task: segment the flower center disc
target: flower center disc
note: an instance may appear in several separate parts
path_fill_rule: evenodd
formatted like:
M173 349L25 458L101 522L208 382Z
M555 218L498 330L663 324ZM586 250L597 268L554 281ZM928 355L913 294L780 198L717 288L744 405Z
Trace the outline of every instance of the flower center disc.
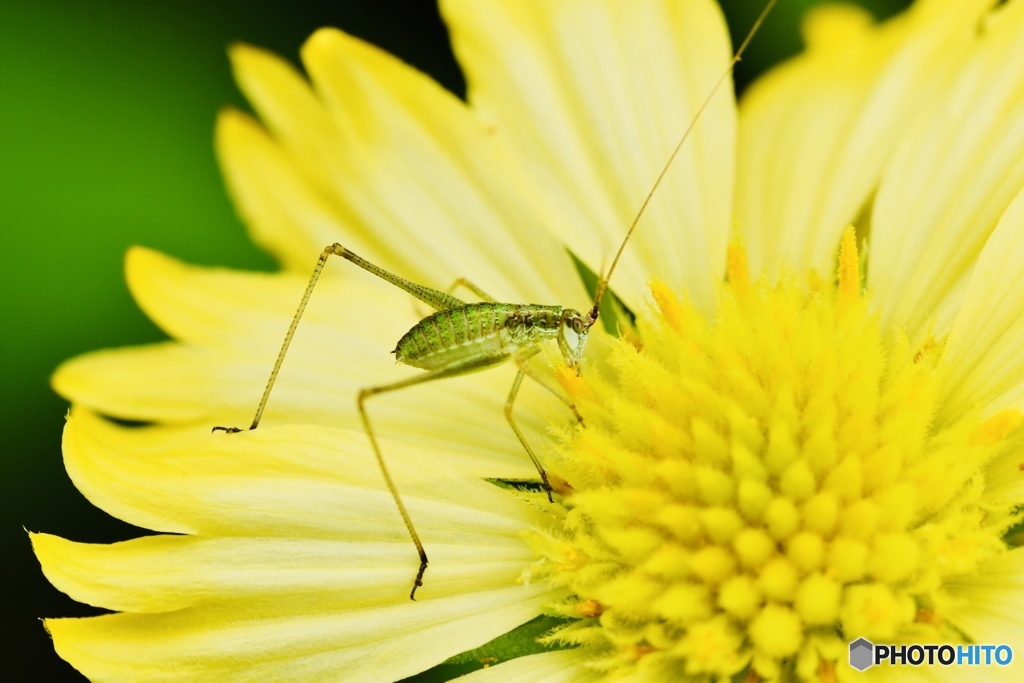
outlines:
M593 647L602 654L594 665L607 670L636 667L691 676L732 675L747 668L767 678L789 669L806 679L834 679L836 661L845 661L847 643L860 636L880 642L958 642L962 638L942 620L947 578L973 571L979 563L1006 548L1000 537L1012 520L1010 510L997 515L978 504L983 488L981 469L1020 420L999 415L983 423L975 417L936 431L932 424L936 398L935 367L942 345L930 342L916 349L898 335L887 344L861 296L853 230L843 237L837 284L812 277L808 286L789 276L774 285L749 283L742 250L731 246L728 284L722 287L713 322L658 282L651 287L659 311L640 325L642 351L620 339L611 355L612 378L593 373L561 375L585 420L557 455L551 469L568 482L561 528L530 537L544 561L536 569L574 594L554 612L581 618L553 636L554 640Z

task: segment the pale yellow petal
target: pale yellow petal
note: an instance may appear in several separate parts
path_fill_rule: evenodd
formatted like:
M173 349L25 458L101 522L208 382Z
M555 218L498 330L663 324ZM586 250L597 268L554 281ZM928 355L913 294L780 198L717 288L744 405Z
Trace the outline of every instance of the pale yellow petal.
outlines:
M385 52L341 32L327 29L315 32L301 51L314 85L347 144L343 155L354 171L336 179L334 188L368 225L375 226L383 252L429 286L444 288L458 277L467 278L501 301L583 305L586 299L576 271L560 242L546 229L510 180L504 160L497 156L488 128L472 117L466 106L436 83Z
M457 679L461 683L581 683L606 680L608 676L585 666L594 655L585 650L571 649L520 657L495 666L482 669Z
M224 384L206 386L209 379L219 374L229 374L236 370L230 359L209 349L189 347L169 342L137 347L96 351L76 357L61 364L50 379L54 390L66 399L116 418L146 422L186 423L213 419L219 410L235 415L239 409L230 412L224 407L232 405L232 388Z
M985 466L985 501L1004 506L1008 504L1014 506L1024 499L1024 440L1018 437L1014 439L1008 448Z
M346 168L344 140L306 78L287 60L271 52L242 43L234 44L229 53L236 81L272 135L281 159L287 159L301 175L310 190L317 191L324 196L331 196L330 179Z
M161 428L128 429L114 425L83 410L73 410L65 429L63 444L66 469L78 489L97 506L134 525L161 531L209 535L399 541L408 537L363 433L309 425L262 428L237 434L209 433ZM518 534L525 525L542 521L526 504L464 471L457 463L424 449L411 449L383 439L380 445L424 543L475 543L519 545Z
M172 337L190 345L267 354L272 361L308 282L309 273L281 274L246 272L222 268L193 266L152 250L136 247L126 255L126 278L133 297L149 318ZM378 355L388 357L391 346L418 318L414 309L415 298L366 272L362 278L338 278L353 267L346 260L334 256L327 263L296 333L305 337L318 337L325 326L335 328L328 334L341 336L333 340L335 352L347 353L350 347L360 354L365 346L379 342ZM404 301L405 307L393 305Z
M111 610L147 613L164 612L212 603L257 601L265 605L316 601L325 609L352 609L384 604L404 604L418 560L411 542L262 536L248 537L203 537L176 535L149 536L108 545L78 543L46 534L31 534L33 549L49 582L77 601ZM431 544L428 587L417 595L422 601L474 591L495 590L510 586L537 557L525 546L501 541L471 545Z
M984 248L974 269L944 349L941 364L943 376L940 422L950 423L970 411L980 411L985 417L1008 408L1024 409L1024 260L1024 191L1020 191L1006 210Z
M515 586L532 556L518 536L523 528L544 524L544 515L503 489L464 475L422 450L413 452L384 441L393 474L430 557L430 567L414 604L406 597L419 560L360 435L313 426L266 429L235 435L199 435L162 429L125 429L78 410L69 418L64 445L67 468L76 485L99 507L140 526L201 536L149 537L108 546L90 546L36 534L34 544L47 577L74 598L104 607L148 613L46 621L58 653L95 681L117 676L133 680L334 680L344 672L347 680L389 680L428 668L459 652L478 646L535 616L554 597L548 585Z
M198 433L206 433L214 426L247 426L251 421L273 360L240 358L238 353L225 354L174 344L166 344L88 354L63 365L53 381L56 389L76 402L105 414L124 419L175 424ZM413 445L422 445L450 453L454 459L481 475L531 479L536 473L504 419L502 404L516 372L512 365L483 374L451 379L375 398L367 408L379 436ZM261 425L265 427L289 423L324 424L362 430L354 399L359 388L380 383L350 379L338 385L316 370L314 362L304 373L290 372L291 380L282 379L275 389ZM519 424L539 446L545 432L542 405L549 402L551 411L562 411L548 393L532 383L525 384L515 410ZM364 364L341 364L358 377L366 377Z
M1024 640L1024 612L1021 608L1024 603L1024 549L1018 548L1003 554L979 568L976 573L949 582L950 591L958 602L942 612L953 626L961 630L971 642L987 644L1008 644L1015 650L1012 665L1005 667L986 667L986 675L999 674L1006 680L1024 680L1024 658L1020 655L1021 644Z
M314 195L346 219L336 238L385 268L431 287L444 289L463 276L501 300L575 304L585 297L574 267L557 240L545 231L508 179L508 173L491 148L488 131L471 117L464 104L425 76L386 53L333 29L316 32L303 49L303 58L316 87L316 93L283 59L247 46L233 50L232 58L238 80L280 140L274 163L295 168ZM246 165L229 161L245 182ZM271 197L263 203L295 201ZM283 193L267 183L264 192ZM309 254L310 268L319 250ZM298 92L299 105L289 101Z
M974 23L989 1L936 0L916 3L906 14L874 27L863 10L842 5L822 6L811 12L804 25L809 50L753 83L740 105L736 216L755 275L765 270L775 275L784 261L799 272L813 267L821 273L831 273L841 232L856 219L875 189L894 145L914 124L916 115L925 107L974 36Z
M184 342L92 353L67 362L57 371L52 382L59 393L78 403L112 416L143 421L189 423L208 429L215 425L244 426L250 422L290 320L307 281L302 276L251 274L188 266L151 251L138 249L131 251L127 269L131 290L145 311L168 332ZM415 375L419 370L395 366L390 350L418 317L409 295L366 274L366 279L347 281L325 276L312 297L268 405L265 424L312 422L361 429L354 398L360 389ZM490 476L531 476L528 458L503 418L503 406L516 370L511 365L468 376L448 379L374 398L367 406L380 435L455 451L470 459L490 460ZM516 416L531 438L540 442L550 420L571 420L571 414L535 382L527 382L516 403ZM335 272L349 263L339 259L328 268ZM532 366L542 370L545 360L537 358Z
M480 3L473 0L452 0L441 3L456 53L467 74L471 107L509 150L514 166L543 207L547 227L564 238L569 247L595 271L607 265L672 149L725 68L730 55L728 35L719 8L709 1L626 3L519 1ZM652 202L611 284L631 306L639 306L651 275L687 288L698 302L711 306L715 282L724 275L726 242L731 218L735 116L732 89L727 81L703 116Z
M236 80L272 132L268 133L258 121L232 110L224 111L218 121L217 136L218 157L237 209L245 220L255 241L274 253L286 267L308 273L323 247L338 240L370 260L384 263L389 251L381 248L380 226L365 225L333 191L330 179L354 173L347 148L331 118L306 79L289 62L272 53L246 44L235 44L230 52Z
M950 322L965 291L963 283L969 278L979 254L1004 211L1024 183L1024 57L1024 2L1003 4L978 27L972 48L953 77L926 106L927 115L920 119L896 150L883 176L872 216L869 282L884 325L904 326L912 335L933 321L940 333Z
M305 273L311 272L319 254L326 245L344 239L354 251L367 250L367 242L348 228L355 222L344 210L312 185L299 166L266 132L259 124L246 114L228 108L218 117L216 131L216 149L220 165L237 211L247 226L253 240L274 255L285 268Z
M92 680L175 681L392 681L420 672L460 652L477 647L535 616L547 596L540 587L512 587L497 591L461 594L432 601L426 600L360 610L326 610L314 602L274 610L252 602L245 609L236 604L209 604L161 614L117 614L85 619L55 619L44 622L60 655Z
M881 668L875 667L866 672L872 683L942 683L954 680L944 675L939 667L912 667L906 666L898 667L882 666ZM864 673L849 668L850 672L859 676L864 676ZM848 666L846 662L840 660L837 666L842 667ZM850 679L838 679L846 681Z

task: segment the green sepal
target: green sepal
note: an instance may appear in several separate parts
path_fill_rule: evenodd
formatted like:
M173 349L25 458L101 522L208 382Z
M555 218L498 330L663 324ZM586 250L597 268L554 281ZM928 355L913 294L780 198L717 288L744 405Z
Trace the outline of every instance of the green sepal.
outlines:
M558 645L542 645L538 641L555 629L571 621L560 617L541 615L500 636L480 647L457 655L447 660L444 664L462 664L474 662L482 666L495 664L523 656L566 648Z
M612 335L618 335L620 325L630 328L635 327L635 315L609 287L601 303L599 311L602 324L605 330ZM599 277L570 250L567 250L587 291L590 296L595 296Z
M451 680L479 669L523 656L569 648L563 644L542 645L538 641L555 629L573 620L543 615L537 617L477 648L454 656L435 667L404 680L399 683L431 683Z
M544 492L543 484L538 480L516 479L494 478L485 478L486 481L500 488L512 491L519 491L540 492Z

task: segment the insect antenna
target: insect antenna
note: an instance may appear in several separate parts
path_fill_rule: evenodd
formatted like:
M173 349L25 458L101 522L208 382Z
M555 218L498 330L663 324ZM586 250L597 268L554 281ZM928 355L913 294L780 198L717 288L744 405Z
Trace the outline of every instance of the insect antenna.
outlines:
M607 289L610 278L626 246L651 200L678 154L704 112L725 80L732 72L735 66L741 59L744 52L778 0L769 0L729 63L716 82L714 86L699 108L675 146L654 182L631 223L606 273L600 276L597 284L594 303L584 324L588 329L595 324L598 318L601 301Z

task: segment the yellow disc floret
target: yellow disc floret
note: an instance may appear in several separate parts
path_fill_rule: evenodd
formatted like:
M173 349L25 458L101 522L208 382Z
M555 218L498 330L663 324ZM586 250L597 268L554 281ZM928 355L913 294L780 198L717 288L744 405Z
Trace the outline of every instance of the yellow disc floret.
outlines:
M1012 509L981 505L982 469L1021 422L1019 413L1001 414L986 420L973 416L939 430L933 426L937 395L935 366L943 345L930 338L914 344L896 334L884 335L862 294L856 240L851 228L843 237L835 282L812 276L807 286L791 274L774 283L750 281L740 245L730 245L727 279L711 319L659 282L651 285L657 312L638 321L643 349L620 340L611 354L611 375L566 373L564 382L586 423L569 436L552 469L566 482L561 528L534 536L535 549L548 559L535 571L572 590L573 598L553 611L580 617L553 638L603 650L599 666L611 671L646 670L683 677L728 677L747 669L752 678L789 674L804 679L834 679L844 643L856 638L956 642L961 636L942 621L942 606L951 604L946 583L1005 550L1001 535L1016 519Z

